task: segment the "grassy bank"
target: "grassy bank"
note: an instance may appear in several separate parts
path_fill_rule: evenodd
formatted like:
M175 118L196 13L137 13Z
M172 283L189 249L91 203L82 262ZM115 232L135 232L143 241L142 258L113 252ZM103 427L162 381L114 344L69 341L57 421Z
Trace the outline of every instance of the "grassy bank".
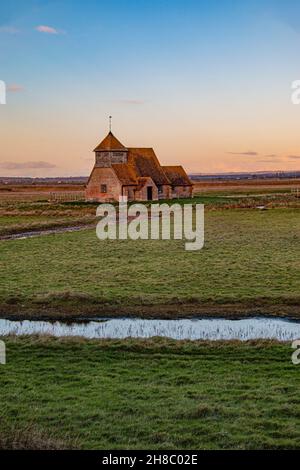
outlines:
M36 231L69 226L91 224L95 221L95 215L96 205L82 204L74 205L70 203L61 204L50 202L6 202L2 201L0 196L0 236L12 235L30 231Z
M298 209L273 209L268 211L246 210L216 210L206 212L205 245L203 250L192 252L185 251L183 241L98 241L94 230L75 233L52 235L30 239L1 242L0 310L2 315L27 314L54 315L136 314L152 315L161 311L163 315L210 313L214 315L223 312L252 313L264 311L279 315L292 310L295 315L299 315L300 295L300 235L300 213Z
M103 449L123 448L174 449L244 449L269 448L278 449L299 448L300 428L299 369L291 363L291 345L268 342L237 343L181 342L158 339L143 341L134 340L118 341L90 341L71 339L62 340L45 338L8 338L7 342L7 364L0 369L1 404L0 421L2 434L15 429L33 429L38 443L41 436L45 435L50 446L58 446Z
M65 226L81 225L95 222L95 215L97 203L73 202L33 201L4 201L0 194L0 237L31 231L36 231ZM171 204L175 202L180 204L193 203L201 203L205 204L207 210L223 209L254 208L258 206L265 206L270 208L281 207L300 208L300 199L290 192L272 192L272 188L265 193L258 190L258 189L246 192L247 188L246 186L243 191L235 194L234 190L214 191L203 192L190 199L183 199L174 201L166 201Z
M0 238L3 237L13 236L19 234L30 232L38 232L51 229L58 229L64 227L84 226L88 225L91 226L96 225L95 218L91 216L79 217L52 217L46 216L42 217L22 216L7 216L5 217L1 217L0 226Z

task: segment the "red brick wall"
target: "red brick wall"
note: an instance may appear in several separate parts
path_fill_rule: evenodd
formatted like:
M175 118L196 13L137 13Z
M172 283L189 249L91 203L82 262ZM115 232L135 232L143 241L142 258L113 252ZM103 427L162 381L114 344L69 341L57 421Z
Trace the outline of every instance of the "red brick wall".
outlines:
M121 194L122 187L112 168L98 168L93 170L85 192L86 200L91 201L105 202L114 200L118 201ZM101 193L101 185L107 185L107 193Z
M176 198L188 198L192 197L193 189L193 187L191 186L175 186L173 189L173 197Z
M146 201L147 199L147 187L152 187L152 200L158 200L158 191L157 187L153 181L152 178L149 177L146 183L141 190L135 192L135 199L138 201Z
M163 185L162 188L162 192L159 196L160 199L172 199L172 189L170 185Z
M114 163L127 163L127 151L97 151L96 154L96 166L99 167L109 167Z
M124 186L123 189L123 195L128 197L128 201L132 201L135 200L135 186Z

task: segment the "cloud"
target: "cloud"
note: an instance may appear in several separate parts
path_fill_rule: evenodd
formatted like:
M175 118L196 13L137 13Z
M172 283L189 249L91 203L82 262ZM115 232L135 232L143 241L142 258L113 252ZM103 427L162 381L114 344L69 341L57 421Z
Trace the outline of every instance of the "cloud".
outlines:
M272 154L268 155L264 155L265 158L277 158L279 157L275 154Z
M20 30L12 26L1 26L0 29L0 33L15 34L21 33L20 32Z
M22 85L14 84L10 84L6 86L8 87L6 88L8 92L11 92L15 93L20 92L24 90L24 87Z
M256 163L265 163L269 164L274 163L282 163L282 160L278 158L270 158L268 159L256 160Z
M60 34L60 31L52 27L45 25L40 25L35 28L38 32L49 34L53 34L55 35Z
M249 150L250 151L238 152L226 152L229 154L243 156L257 156L258 154L257 152Z
M48 162L42 161L28 161L26 162L6 162L0 163L0 167L1 169L10 170L31 169L47 169L54 168L57 166L53 164Z
M290 159L296 160L300 159L300 156L295 155L291 155L287 157Z

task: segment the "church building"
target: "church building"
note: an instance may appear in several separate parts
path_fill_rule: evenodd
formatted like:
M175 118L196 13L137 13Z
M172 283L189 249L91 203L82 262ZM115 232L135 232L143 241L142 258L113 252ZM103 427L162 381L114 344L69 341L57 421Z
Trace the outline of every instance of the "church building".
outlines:
M140 201L192 197L193 190L193 186L190 180L182 166L161 166L156 154L152 148L137 148L125 147L110 131L101 143L94 149L95 155L95 163L87 184L85 193L87 201L107 202L118 201L120 196L127 196L129 201Z

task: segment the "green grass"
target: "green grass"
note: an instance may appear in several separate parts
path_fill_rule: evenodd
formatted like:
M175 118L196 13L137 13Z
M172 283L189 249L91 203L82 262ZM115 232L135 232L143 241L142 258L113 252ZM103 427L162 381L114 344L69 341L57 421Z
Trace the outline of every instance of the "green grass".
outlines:
M263 298L275 303L279 301L299 301L300 287L300 213L298 209L275 209L267 211L245 210L210 211L206 213L205 246L203 250L192 252L185 251L183 241L98 241L94 230L46 236L23 240L1 242L0 299L3 303L13 297L22 301L40 300L48 296L52 301L56 294L62 297L67 292L71 298L84 294L94 301L126 305L155 304L173 302L180 306L181 302L200 302L211 301L217 303L236 301L250 301Z
M42 202L38 201L3 201L0 196L0 236L7 236L30 231L45 230L51 228L84 224L93 222L98 204L89 202L80 201L62 202L46 201ZM271 193L273 192L265 193L234 193L234 191L227 190L216 192L211 191L207 193L203 192L190 199L168 200L159 202L171 204L195 204L200 203L204 204L208 210L220 209L245 208L254 208L259 205L265 205L270 208L277 207L281 207L300 208L300 199L291 194ZM148 207L152 204L157 204L157 200L152 202L147 202Z
M77 215L70 216L28 215L15 215L1 216L0 221L0 236L4 236L16 234L24 232L33 231L46 230L51 228L55 228L79 225L91 224L95 221L95 217L90 215L84 215L75 217Z
M211 187L208 189L204 187L200 188L201 190L196 186L194 189L194 193L197 198L199 195L218 196L236 196L240 195L241 197L249 195L257 196L262 195L283 195L292 196L292 189L290 185L279 187L280 186L273 187L270 185L267 187L258 185L255 187L246 185L240 184L241 185L225 187L227 186L220 186L220 188L215 187Z
M7 365L0 367L0 447L120 449L292 449L300 447L300 430L299 367L291 365L291 345L272 342L178 342L164 339L112 341L89 341L76 339L24 338L5 338L7 349ZM117 315L121 308L135 306L138 315L144 304L154 306L154 313L159 313L160 304L171 304L172 314L185 313L184 305L212 303L218 306L242 302L248 303L250 312L255 304L272 303L276 314L281 315L283 305L293 304L298 313L300 301L300 208L280 208L264 211L240 209L221 209L234 202L224 195L205 195L193 200L207 204L204 250L196 252L186 252L182 241L98 241L94 230L0 242L0 307L2 313L27 314L32 309L40 316L51 307L53 315L63 310L68 303L72 313L80 304L86 317L92 304L98 314L101 306L116 306ZM22 230L24 226L51 222L57 218L72 221L81 216L93 216L95 208L90 206L29 204L7 209L0 228Z
M39 433L62 441L75 442L77 447L99 449L283 449L300 448L300 428L299 367L291 364L291 345L267 342L237 343L178 342L159 339L153 340L99 341L11 338L7 340L7 365L0 367L1 406L0 419L2 433L10 432L11 428L22 429L29 425Z

